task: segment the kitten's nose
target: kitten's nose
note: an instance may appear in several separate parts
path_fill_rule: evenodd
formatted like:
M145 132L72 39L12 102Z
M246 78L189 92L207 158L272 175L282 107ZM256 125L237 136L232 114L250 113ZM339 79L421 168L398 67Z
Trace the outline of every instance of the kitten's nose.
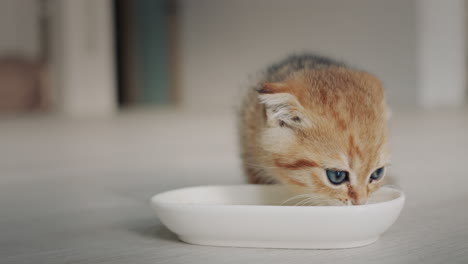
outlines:
M352 199L351 200L352 204L355 205L363 205L367 203L367 198L363 197L362 198Z
M353 206L354 205L362 205L367 203L367 190L364 188L359 188L359 186L353 186L349 185L348 188L348 195Z

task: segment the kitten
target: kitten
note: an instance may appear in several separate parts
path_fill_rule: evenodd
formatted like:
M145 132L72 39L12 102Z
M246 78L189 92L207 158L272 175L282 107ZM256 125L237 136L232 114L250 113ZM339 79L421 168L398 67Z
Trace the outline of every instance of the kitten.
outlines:
M243 167L250 183L261 183L266 184L277 183L284 184L298 194L306 194L316 200L315 204L344 205L355 205L366 204L368 197L380 187L389 159L387 119L388 113L382 86L377 78L368 73L350 68L343 64L328 58L312 55L291 56L283 61L268 68L262 79L247 95L241 111L240 130Z

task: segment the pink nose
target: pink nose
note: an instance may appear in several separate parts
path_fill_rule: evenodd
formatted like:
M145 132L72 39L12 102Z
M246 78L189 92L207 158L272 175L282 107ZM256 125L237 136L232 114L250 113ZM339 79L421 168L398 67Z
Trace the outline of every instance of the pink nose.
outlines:
M358 199L351 199L352 204L355 205L363 205L367 203L367 198L360 198Z

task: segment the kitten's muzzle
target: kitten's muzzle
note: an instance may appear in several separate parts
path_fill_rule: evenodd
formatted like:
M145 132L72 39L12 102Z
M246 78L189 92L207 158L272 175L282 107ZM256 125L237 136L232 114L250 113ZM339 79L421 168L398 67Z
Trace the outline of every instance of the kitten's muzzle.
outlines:
M366 204L368 199L366 198L368 197L361 197L363 198L351 199L351 203L354 205L362 205Z
M348 185L348 197L349 197L352 204L355 205L362 205L367 203L368 196L367 195L367 190L364 188L359 188L359 186L353 186L349 184Z

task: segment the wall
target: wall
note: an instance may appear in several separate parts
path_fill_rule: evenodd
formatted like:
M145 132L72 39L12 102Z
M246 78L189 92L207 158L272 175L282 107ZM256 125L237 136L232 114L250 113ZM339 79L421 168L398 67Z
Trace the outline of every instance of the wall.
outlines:
M111 0L54 0L52 17L53 29L53 48L52 69L55 87L59 104L59 111L71 116L102 116L114 114L116 107L116 94L113 34L113 17Z
M415 2L406 0L355 0L351 1L337 0L296 0L292 1L272 0L227 0L223 1L211 0L181 0L181 93L183 103L191 108L202 108L231 109L242 96L240 90L248 84L248 78L268 64L293 52L310 51L332 56L373 73L382 79L387 89L388 99L392 105L413 105L418 102L417 51L418 40L416 34Z
M425 107L456 106L463 105L466 99L466 65L465 22L465 0L448 0L444 1L434 0L417 0L418 8L417 8L419 47L418 51L420 86L420 104Z
M37 0L0 0L0 56L7 55L19 55L30 59L34 59L38 58L40 50L40 44L38 22L39 8Z

